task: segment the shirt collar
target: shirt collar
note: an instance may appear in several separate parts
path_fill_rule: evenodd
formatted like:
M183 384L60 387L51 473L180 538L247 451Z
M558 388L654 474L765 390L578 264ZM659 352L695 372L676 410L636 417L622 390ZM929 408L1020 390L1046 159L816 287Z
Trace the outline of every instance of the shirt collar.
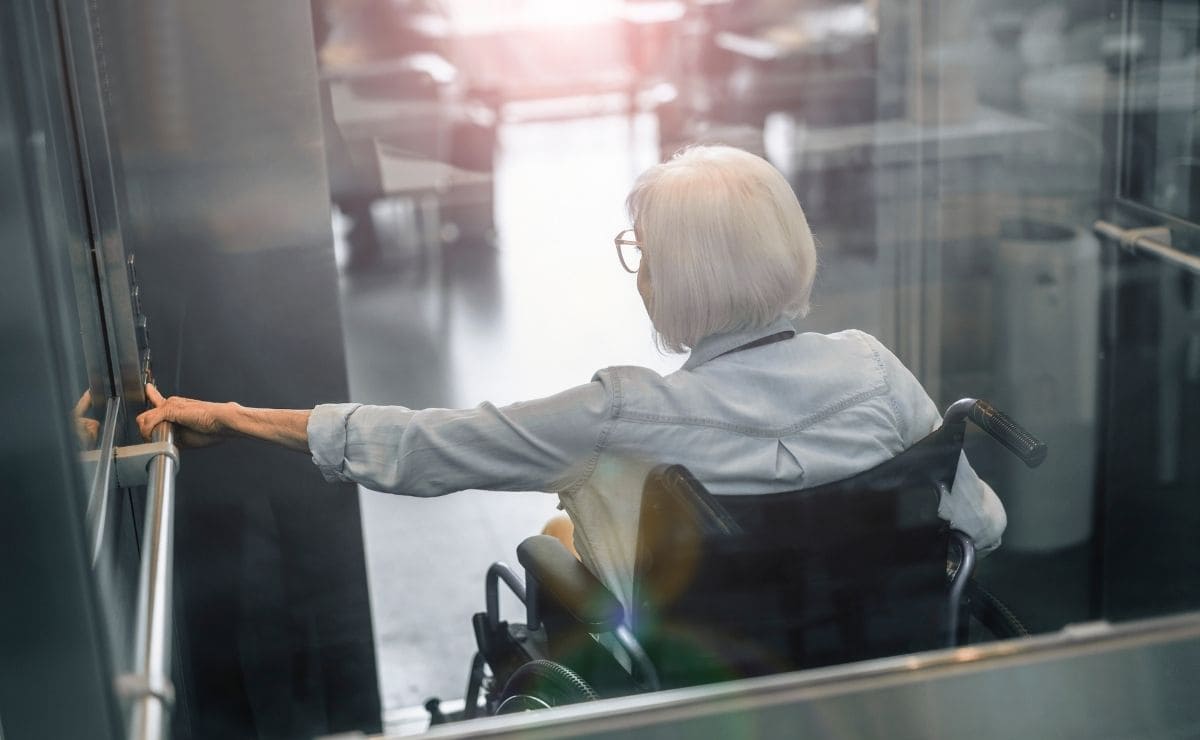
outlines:
M783 331L794 330L794 326L789 318L781 317L766 325L753 329L740 330L710 335L700 340L692 350L688 359L683 365L683 369L691 370L723 354L741 346Z

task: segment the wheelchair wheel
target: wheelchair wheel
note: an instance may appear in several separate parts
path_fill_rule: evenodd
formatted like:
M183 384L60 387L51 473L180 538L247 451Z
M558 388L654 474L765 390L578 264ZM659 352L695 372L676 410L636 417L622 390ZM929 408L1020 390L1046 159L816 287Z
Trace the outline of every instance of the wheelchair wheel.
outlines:
M572 670L556 662L545 660L535 660L523 665L514 672L505 685L496 714L506 714L596 700L598 696L591 686Z
M999 599L975 580L971 579L968 583L966 593L971 617L978 622L996 639L1006 639L1029 636L1030 632L1013 612Z

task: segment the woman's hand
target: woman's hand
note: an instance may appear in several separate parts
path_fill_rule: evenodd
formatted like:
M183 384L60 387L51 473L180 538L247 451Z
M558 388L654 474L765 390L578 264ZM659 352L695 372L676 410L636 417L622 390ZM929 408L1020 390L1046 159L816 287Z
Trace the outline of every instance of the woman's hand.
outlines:
M86 416L91 406L91 393L89 388L82 394L74 408L72 414L77 436L82 449L87 450L93 449L96 445L100 430L100 422Z
M227 436L242 436L278 444L297 451L308 452L307 429L310 410L298 410L246 408L236 403L214 403L173 396L164 399L152 383L146 385L146 396L153 407L136 418L142 436L149 440L155 426L164 421L174 422L178 427L177 438L182 446L199 447L215 444Z
M177 425L177 438L182 446L193 447L209 446L221 441L221 436L226 430L220 420L220 414L223 404L201 401L175 396L165 399L152 383L147 383L145 387L146 396L152 407L138 416L136 420L142 436L149 441L154 428L165 420Z

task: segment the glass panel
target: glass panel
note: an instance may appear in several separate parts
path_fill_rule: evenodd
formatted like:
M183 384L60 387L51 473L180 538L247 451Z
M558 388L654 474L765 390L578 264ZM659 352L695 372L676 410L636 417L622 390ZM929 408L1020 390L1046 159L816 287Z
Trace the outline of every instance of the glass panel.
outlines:
M1200 587L1195 578L1200 549L1188 533L1200 520L1200 506L1195 495L1200 484L1200 460L1188 453L1200 440L1196 417L1200 410L1200 308L1196 273L1141 251L1111 255L1116 279L1106 297L1104 344L1104 449L1109 451L1101 468L1103 515L1098 602L1104 614L1114 619L1136 618L1200 608ZM1129 3L1128 32L1121 47L1127 83L1120 113L1122 142L1116 218L1132 226L1167 227L1153 237L1185 256L1200 251L1200 195L1198 173L1200 109L1200 9L1192 2ZM1154 567L1154 578L1142 578L1146 566Z
M71 111L66 99L66 88L53 12L22 1L14 10L27 30L18 43L28 97L30 134L28 140L34 171L38 204L47 238L47 248L53 250L53 261L69 274L72 309L64 317L68 327L68 341L79 345L78 362L67 392L76 402L78 441L83 450L95 449L107 399L112 391L106 366L107 360L91 252L91 236L86 218Z
M445 225L466 215L443 193L441 231L423 226L412 196L351 157L332 186L348 257L342 290L353 396L448 406L547 395L613 358L670 373L683 361L610 337L612 325L649 329L632 287L608 278L620 265L581 234L604 234L620 216L615 207L641 170L689 145L723 142L762 155L788 178L819 241L821 266L804 331L866 330L897 354L941 410L960 397L987 398L1048 443L1048 461L1031 470L979 430L967 434L966 450L975 469L994 486L1008 516L1002 547L979 563L977 575L1037 633L1074 622L1192 608L1180 575L1193 559L1190 545L1162 546L1150 524L1130 538L1115 514L1193 522L1182 471L1151 507L1135 507L1137 472L1167 454L1184 470L1190 401L1194 286L1176 272L1123 257L1091 233L1094 220L1112 217L1113 172L1123 167L1122 196L1185 219L1195 219L1196 5L1191 2L1134 4L1134 11L1085 2L790 2L594 3L571 19L524 13L537 3L509 2L501 22L493 4L459 0L390 10L389 22L402 27L424 13L444 18L445 35L411 44L412 53L437 48L467 87L442 88L447 100L490 105L500 116L495 174L495 251ZM390 717L409 716L424 692L456 697L455 676L400 657L454 651L456 663L466 661L474 645L427 640L403 627L410 618L401 603L413 590L373 588L376 625L382 625L381 684ZM396 131L395 119L377 113L412 94L358 86L356 103L350 79L380 69L345 64L363 6L331 5L320 56L335 86L329 137L336 147ZM452 526L441 514L365 491L366 535L373 579L425 579L393 564L430 556L420 529ZM446 545L429 568L455 579L462 563L504 559L547 516L539 506L488 495L478 500L486 528L498 542ZM430 349L417 367L401 342L394 356L380 349L380 279L370 265L395 270L397 325ZM447 624L480 607L470 595L429 605ZM1173 564L1157 578L1137 577L1139 551ZM565 323L553 349L522 338L544 330L550 316ZM541 286L566 279L578 301L559 301ZM454 242L436 274L425 271L429 252ZM453 158L453 142L445 142L408 157ZM377 60L388 53L363 34L358 49ZM1129 149L1116 148L1116 120L1127 122ZM362 200L392 203L372 217ZM376 220L400 238L375 239ZM399 382L385 367L416 369ZM1150 386L1157 386L1154 412L1144 408ZM1163 587L1176 597L1146 598ZM1123 89L1124 59L1133 73Z
M974 576L1038 634L1075 622L1161 614L1200 607L1197 471L1200 335L1195 277L1093 235L1098 218L1146 226L1113 199L1178 218L1174 246L1196 247L1196 3L1106 4L1026 0L545 2L331 0L314 4L320 91L316 92L306 13L280 1L249 13L211 6L105 6L104 26L117 155L129 178L132 233L146 264L174 391L267 406L344 400L339 331L344 334L350 399L397 408L393 422L362 431L389 452L359 460L365 445L344 445L360 495L327 493L305 461L235 442L197 456L181 473L181 612L187 704L206 708L196 727L318 734L374 723L368 600L388 730L424 728L429 695L456 719L467 667L482 648L480 711L494 711L518 692L565 704L585 693L515 677L511 658L534 644L606 695L647 689L625 632L571 633L571 611L547 606L538 632L483 624L485 571L545 527L569 548L563 571L596 575L613 593L582 606L622 604L663 678L681 685L889 655L945 644L948 557L940 511L987 552ZM704 292L664 289L673 280L712 278L705 296L745 287L770 254L745 259L777 212L745 220L752 237L728 239L723 229L745 213L720 211L748 192L786 212L795 193L820 247L811 311L765 336L689 338L694 359L655 346L654 303ZM958 398L987 399L1048 446L1046 462L1032 469L975 426L962 444L985 489L952 451L935 487L851 508L860 489L826 487L887 462L918 443ZM696 206L723 183L705 182L680 198L665 233L637 232L647 257L636 277L623 270L611 236L631 223L624 201L641 172L695 145L728 145L762 157L777 191L737 190ZM70 135L55 97L33 133L50 240L75 260L82 336L89 336L92 279ZM704 563L688 518L712 536L755 526L785 554L760 558L722 582L741 589L681 629L650 606L700 603L725 561ZM705 488L642 516L646 472L609 453L654 463L686 463ZM679 251L715 250L676 272L657 272L655 244L695 228L714 212L718 222ZM748 616L791 626L799 614L810 621L769 644L752 628L731 641L729 624ZM771 494L797 493L798 508L829 500L833 514L763 516ZM496 409L579 386L551 413L521 422L530 406ZM663 510L675 550L651 551L637 540ZM883 521L879 532L811 554L855 525ZM336 275L323 219L326 194L335 207ZM506 592L500 615L514 627L529 614ZM101 588L118 603L130 594L116 569ZM911 528L920 567L897 574ZM648 588L646 553L674 568ZM937 608L909 603L916 584L931 585ZM314 150L323 117L329 192ZM360 520L372 589L360 589ZM683 317L698 321L735 303L716 301ZM679 472L653 479L671 492L691 480ZM30 89L63 90L49 68ZM997 637L968 619L966 641ZM615 364L621 383L586 382ZM740 314L713 334L758 323ZM412 478L389 486L387 475L409 465ZM70 387L90 385L82 365Z
M112 391L107 369L100 306L92 260L91 237L85 211L76 144L53 12L35 4L22 2L14 9L27 32L21 35L18 46L27 93L30 131L28 141L38 202L52 263L66 273L73 309L64 317L69 333L65 339L81 351L73 353L79 363L70 381L69 395L76 401L78 439L83 450L95 448L106 402Z
M125 670L132 658L133 624L131 617L135 598L138 559L129 499L118 487L115 475L100 462L113 457L113 443L124 441L118 436L104 440L102 433L107 420L118 431L123 423L118 405L109 403L114 393L103 331L103 310L93 263L93 239L85 199L78 140L54 5L18 0L12 10L19 32L16 40L26 104L30 186L44 241L41 248L57 304L49 307L63 327L63 355L71 360L63 392L70 399L84 487L79 493L85 520L83 549L90 565L102 613L100 631L107 640L106 650L116 671Z
M1154 3L1136 2L1131 4L1131 28L1124 48L1112 47L1113 52L1123 51L1129 65L1127 95L1122 113L1126 133L1123 150L1121 196L1144 207L1194 224L1200 222L1200 8L1193 3L1175 2Z

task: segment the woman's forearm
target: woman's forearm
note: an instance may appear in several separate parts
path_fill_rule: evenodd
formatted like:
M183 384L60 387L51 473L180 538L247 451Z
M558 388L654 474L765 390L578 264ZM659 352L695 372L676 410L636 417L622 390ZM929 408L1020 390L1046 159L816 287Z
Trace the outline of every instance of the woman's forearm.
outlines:
M278 444L297 451L308 452L307 427L311 410L303 410L250 408L232 402L219 405L220 409L215 415L223 433L247 437Z

